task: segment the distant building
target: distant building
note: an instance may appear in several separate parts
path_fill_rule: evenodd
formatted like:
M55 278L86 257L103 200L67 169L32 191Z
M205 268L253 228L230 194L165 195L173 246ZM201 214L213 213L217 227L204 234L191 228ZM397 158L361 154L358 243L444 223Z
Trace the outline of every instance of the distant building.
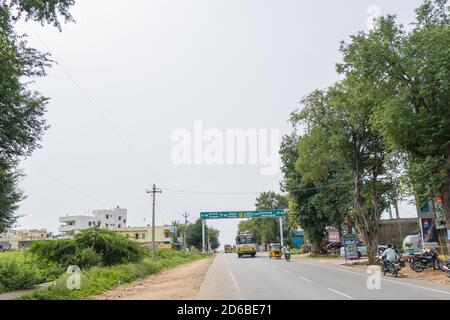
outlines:
M142 244L152 244L152 226L147 226L145 227L137 227L119 228L113 230L125 237L135 241ZM172 244L173 240L173 234L170 226L155 226L155 243L159 245L160 244Z
M30 230L12 230L9 232L0 235L0 251L13 250L18 250L23 248L30 244L34 241L41 240L47 240L47 229L32 229Z
M123 209L118 206L115 208L110 210L106 209L102 210L94 210L91 215L76 215L60 217L58 221L62 224L59 228L59 232L65 236L70 236L80 231L88 229L92 227L96 226L100 228L111 229L120 229L126 227L127 219L127 209Z
M6 233L0 234L0 252L2 251L15 250L19 250L19 240L12 232L8 232Z

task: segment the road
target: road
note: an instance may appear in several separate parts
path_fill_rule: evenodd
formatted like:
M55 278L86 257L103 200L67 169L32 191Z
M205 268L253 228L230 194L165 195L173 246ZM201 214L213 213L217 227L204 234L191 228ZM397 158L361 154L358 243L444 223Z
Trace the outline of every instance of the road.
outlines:
M261 299L270 300L316 300L320 299L333 300L351 300L356 299L371 300L376 299L383 300L416 300L420 299L431 300L450 300L450 286L417 279L397 278L390 276L381 276L379 289L369 289L367 283L370 275L366 273L366 269L339 265L302 259L289 262L282 260L271 260L266 256L261 254L254 258L246 258L240 259L234 254L222 254L217 255L207 272L204 280L196 296L197 300L257 300Z

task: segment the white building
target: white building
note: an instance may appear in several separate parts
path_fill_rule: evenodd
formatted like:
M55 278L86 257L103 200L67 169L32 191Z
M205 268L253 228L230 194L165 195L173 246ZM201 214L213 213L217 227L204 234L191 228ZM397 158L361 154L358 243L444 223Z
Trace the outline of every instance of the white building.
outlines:
M123 209L118 206L111 210L106 209L102 210L94 210L91 215L75 215L71 216L67 215L59 218L60 223L62 224L59 228L59 232L66 236L69 236L80 231L96 226L101 228L112 229L118 229L126 227L127 219L127 209Z

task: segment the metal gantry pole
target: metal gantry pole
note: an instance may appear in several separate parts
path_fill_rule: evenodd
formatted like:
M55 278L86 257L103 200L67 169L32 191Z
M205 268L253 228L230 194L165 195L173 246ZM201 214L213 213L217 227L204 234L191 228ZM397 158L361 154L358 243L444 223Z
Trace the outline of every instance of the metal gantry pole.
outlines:
M205 253L205 247L206 249L205 242L205 221L206 220L202 219L202 252Z
M155 259L156 244L155 241L155 203L156 193L162 193L162 189L158 188L157 189L155 184L153 184L152 189L151 191L147 190L147 193L152 194L153 199L152 200L152 259Z
M283 218L281 217L279 218L280 230L280 238L281 246L284 246L283 230Z

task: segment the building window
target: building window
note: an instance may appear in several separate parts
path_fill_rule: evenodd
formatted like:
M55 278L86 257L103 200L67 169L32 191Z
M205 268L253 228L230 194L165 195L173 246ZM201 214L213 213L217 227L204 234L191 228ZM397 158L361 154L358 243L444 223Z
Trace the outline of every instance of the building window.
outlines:
M135 239L138 240L139 239L139 235L137 232L135 235Z
M109 215L107 213L106 218L107 219L109 219Z
M124 218L123 223L126 224L126 219L125 220Z
M88 223L89 227L92 226L92 222L90 222Z
M106 227L109 227L109 224L106 224Z
M121 228L121 225L119 223L118 228Z
M118 220L121 221L122 217L120 216L118 216Z
M170 236L170 231L165 230L164 232L164 236L165 238L169 238Z
M145 234L144 232L141 236L142 239L145 239Z

